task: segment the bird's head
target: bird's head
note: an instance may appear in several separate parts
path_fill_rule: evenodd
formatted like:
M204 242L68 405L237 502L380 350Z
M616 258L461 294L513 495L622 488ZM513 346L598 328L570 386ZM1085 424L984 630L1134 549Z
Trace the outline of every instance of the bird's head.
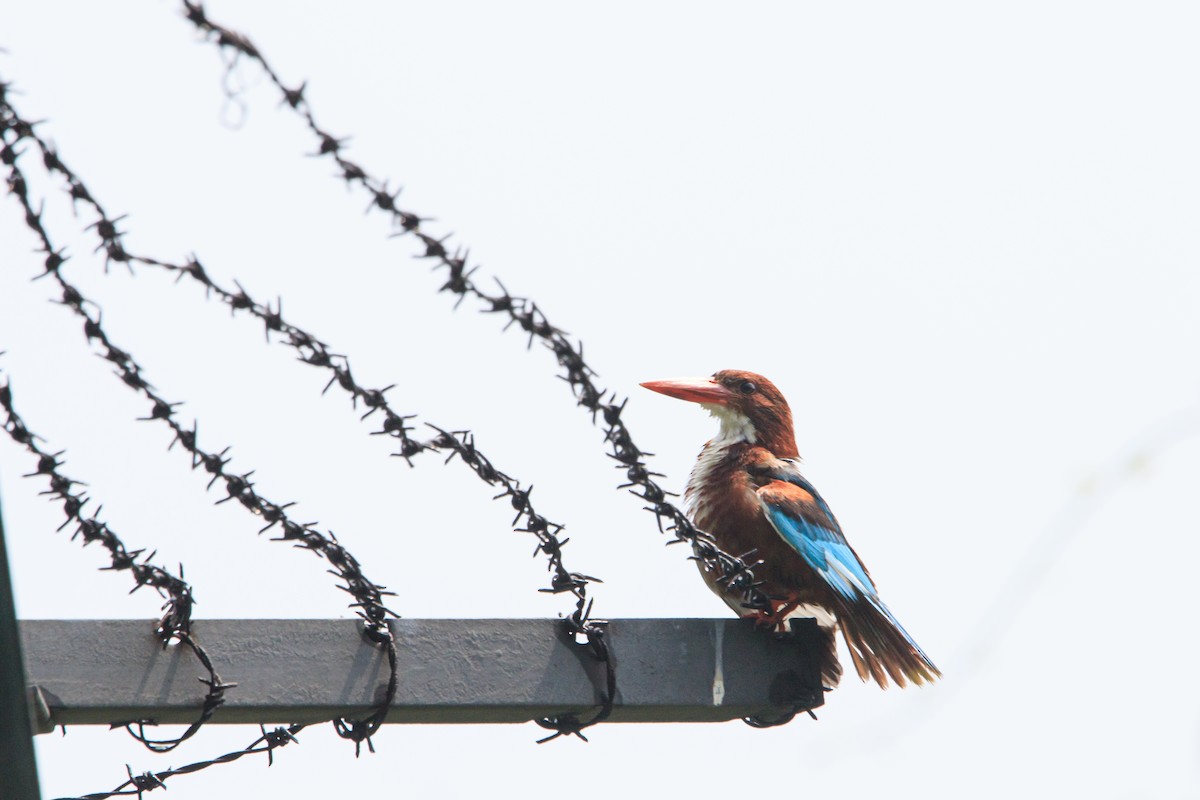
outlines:
M698 403L720 421L721 427L716 442L733 442L744 441L764 447L779 457L797 457L792 418L788 404L778 389L765 377L751 372L736 370L721 370L709 378L692 378L642 382L643 387L676 398Z

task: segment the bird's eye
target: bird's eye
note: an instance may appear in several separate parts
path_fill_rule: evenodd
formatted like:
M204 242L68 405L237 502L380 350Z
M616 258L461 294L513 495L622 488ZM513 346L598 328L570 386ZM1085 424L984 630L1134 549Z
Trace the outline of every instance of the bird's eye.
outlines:
M739 385L739 391L743 394L747 395L752 394L758 389L754 382L746 380Z

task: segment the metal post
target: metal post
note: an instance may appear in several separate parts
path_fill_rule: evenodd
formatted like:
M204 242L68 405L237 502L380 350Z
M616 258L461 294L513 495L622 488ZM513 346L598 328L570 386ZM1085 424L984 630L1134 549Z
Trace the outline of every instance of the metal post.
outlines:
M618 619L609 621L605 639L617 669L617 692L610 722L719 722L750 716L780 717L781 713L819 706L824 701L816 657L822 645L814 620L804 620L790 637L757 630L749 619ZM599 702L603 679L589 653L569 638L560 619L398 619L389 622L397 643L399 685L387 723L477 723L522 722L569 710L581 712ZM197 620L192 627L225 680L236 682L209 724L306 723L368 713L388 676L385 655L363 637L355 620ZM161 723L191 723L204 699L203 670L187 647L162 648L151 620L29 620L21 623L28 678L46 697L51 724L92 725L151 718Z
M3 785L3 800L39 800L40 795L26 695L26 687L10 573L4 536L3 516L0 512L0 781Z

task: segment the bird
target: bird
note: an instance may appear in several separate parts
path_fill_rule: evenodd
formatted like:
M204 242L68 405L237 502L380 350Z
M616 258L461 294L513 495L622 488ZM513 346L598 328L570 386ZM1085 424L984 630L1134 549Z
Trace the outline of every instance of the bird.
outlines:
M705 583L741 616L753 618L761 626L784 631L788 616L814 616L824 636L825 651L819 655L823 683L836 687L843 671L837 657L835 633L839 628L858 676L887 689L890 680L899 686L930 684L942 674L883 602L864 564L849 544L828 504L800 471L791 410L781 392L767 378L746 370L721 370L708 377L643 382L639 385L665 395L699 404L720 422L718 434L704 445L684 491L684 509L696 526L709 534L720 548L732 554L752 554L753 574L771 599L771 609L751 609L729 593L711 568L698 561Z

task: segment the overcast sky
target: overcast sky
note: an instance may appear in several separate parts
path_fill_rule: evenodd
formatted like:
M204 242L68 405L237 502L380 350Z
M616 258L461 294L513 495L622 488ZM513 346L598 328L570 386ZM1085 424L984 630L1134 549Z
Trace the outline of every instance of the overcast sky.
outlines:
M581 340L602 384L630 397L626 421L670 489L678 490L715 423L696 408L638 389L637 382L741 367L769 375L792 402L807 476L822 490L892 609L946 674L933 688L885 692L849 677L819 715L770 731L726 725L606 725L580 741L535 745L535 726L387 727L361 760L327 726L311 729L268 770L260 757L170 781L173 799L259 792L465 797L757 796L766 793L891 797L1194 797L1200 790L1200 657L1190 565L1200 556L1194 481L1200 473L1200 104L1200 13L1192 3L869 3L791 4L237 3L209 2L211 17L248 35L291 86L303 81L319 123L349 140L347 156L404 190L399 202L471 252L481 284L496 276ZM729 612L619 482L597 428L575 407L550 354L466 301L456 312L411 238L397 238L363 193L349 190L253 64L226 74L221 57L166 2L9 3L0 8L0 74L22 93L12 98L126 228L131 249L175 261L195 252L216 281L241 284L349 357L362 384L389 385L394 408L447 428L470 428L496 466L536 487L542 513L568 526L567 566L599 577L599 617L725 617ZM105 272L56 184L25 159L52 232L74 254L64 273L100 303L109 333L215 449L226 446L267 497L298 501L297 518L332 529L407 617L556 616L570 604L539 593L545 570L488 486L432 456L407 469L316 371L188 283L148 270ZM204 617L350 617L321 560L254 535L260 524L233 503L216 507L164 428L134 422L147 408L90 349L47 281L15 200L0 205L0 366L29 425L58 450L129 546L157 548L161 565L184 564ZM25 618L155 618L159 602L65 535L24 450L0 441L0 492L20 615ZM210 727L169 756L153 756L123 734L83 727L36 739L45 796L111 790L133 769L160 769L244 747L258 730ZM431 549L446 553L443 571L411 569Z

